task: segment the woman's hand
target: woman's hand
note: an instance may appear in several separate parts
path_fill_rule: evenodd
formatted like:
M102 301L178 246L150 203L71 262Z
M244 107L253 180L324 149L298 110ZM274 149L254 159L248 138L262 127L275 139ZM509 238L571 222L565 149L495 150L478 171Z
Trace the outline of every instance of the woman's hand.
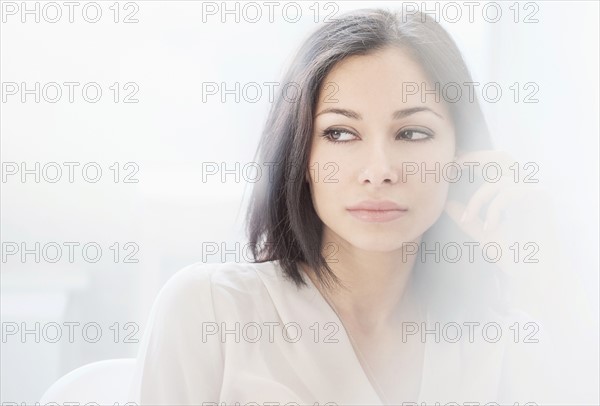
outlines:
M470 198L466 205L454 200L448 201L446 207L446 212L461 228L464 232L481 243L494 242L504 242L513 234L507 227L506 217L519 218L526 214L541 214L540 210L551 208L551 203L543 189L538 186L538 179L533 178L527 179L523 176L523 168L506 152L490 150L472 151L458 156L455 162L465 169L471 168L481 178L482 167L491 164L501 169L501 176L498 181L492 182L493 179L484 178L485 182ZM488 204L487 210L481 218L479 214L482 208ZM469 172L463 172L462 176L469 177ZM496 171L489 170L495 176ZM506 216L512 210L512 216ZM550 225L546 221L543 225Z
M466 205L453 200L447 202L446 213L460 226L463 231L481 244L498 243L502 249L502 257L497 263L500 269L508 274L513 304L538 319L545 320L559 329L570 328L573 332L593 324L592 305L577 275L573 273L573 269L560 240L554 220L553 200L548 188L540 187L539 183L517 182L514 175L515 161L505 152L485 150L471 152L458 156L456 162L463 167L477 161L479 171L486 163L495 162L502 168L502 176L498 182L486 182L471 196ZM480 216L481 209L487 205L487 210ZM519 255L514 251L520 250Z

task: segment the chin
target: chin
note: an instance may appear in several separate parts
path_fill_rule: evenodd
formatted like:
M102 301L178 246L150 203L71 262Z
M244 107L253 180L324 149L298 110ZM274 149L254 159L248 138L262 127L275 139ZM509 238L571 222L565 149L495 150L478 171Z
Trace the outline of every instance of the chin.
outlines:
M372 231L370 232L361 232L360 235L355 234L347 239L348 243L355 248L366 251L382 253L389 252L391 253L402 249L405 239L406 241L405 234L401 234L396 231L392 233Z

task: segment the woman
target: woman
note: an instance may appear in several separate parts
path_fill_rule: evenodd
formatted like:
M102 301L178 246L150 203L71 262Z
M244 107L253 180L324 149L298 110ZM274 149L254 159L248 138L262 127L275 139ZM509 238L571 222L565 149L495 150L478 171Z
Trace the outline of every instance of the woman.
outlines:
M161 291L155 303L141 348L133 395L140 404L289 404L408 404L412 402L543 402L548 393L540 388L554 378L540 361L541 349L514 346L514 322L523 334L523 324L532 320L508 306L505 261L488 261L481 248L482 243L500 243L507 230L500 221L502 212L522 194L511 180L484 184L456 178L464 162L495 162L507 171L512 160L492 150L490 137L478 101L462 97L450 101L430 89L444 89L446 84L473 82L458 49L446 32L433 19L382 10L359 10L344 15L318 29L305 41L293 61L283 82L288 84L272 106L256 160L273 176L263 176L254 191L248 214L248 232L256 262L252 264L193 264L177 273ZM504 335L500 341L481 333L480 326L492 322ZM519 386L512 375L516 359L527 382ZM464 250L461 255L451 255L439 246ZM546 338L543 332L534 331L535 339Z

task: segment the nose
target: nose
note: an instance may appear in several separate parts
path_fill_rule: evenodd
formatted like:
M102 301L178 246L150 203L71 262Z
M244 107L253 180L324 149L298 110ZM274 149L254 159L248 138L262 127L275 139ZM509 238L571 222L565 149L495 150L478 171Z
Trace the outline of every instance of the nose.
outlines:
M398 157L393 155L393 148L382 142L380 143L375 143L371 147L364 163L359 173L359 177L358 179L361 184L366 183L377 185L385 183L394 184L398 182L399 177L398 170L399 164L397 160Z

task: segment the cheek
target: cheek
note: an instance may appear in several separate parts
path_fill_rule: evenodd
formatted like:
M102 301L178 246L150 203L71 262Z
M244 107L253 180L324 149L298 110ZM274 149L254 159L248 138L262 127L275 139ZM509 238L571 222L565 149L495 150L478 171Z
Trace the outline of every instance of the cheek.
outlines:
M317 214L321 217L334 211L340 204L340 197L342 196L343 190L347 189L346 184L340 177L339 165L333 161L323 162L315 160L309 163L309 173L311 193L313 205Z
M448 195L449 183L444 180L442 175L438 181L434 178L433 174L427 176L425 183L416 177L411 186L411 190L413 191L413 204L416 203L420 207L426 207L431 210L436 211L441 207L444 206Z
M347 156L339 153L340 149L330 148L328 149L322 145L312 150L308 164L308 171L310 182L312 200L315 211L320 218L326 223L332 220L342 214L341 207L349 202L345 200L350 190L351 176L350 172L352 168Z
M412 204L420 211L428 217L437 219L443 210L447 199L450 185L447 179L452 179L452 166L446 165L453 161L453 150L450 146L446 149L428 150L427 159L416 157L414 162L419 164L418 174L410 175L406 175L406 186L410 191Z
M448 194L449 184L441 178L440 182L436 182L435 177L431 175L425 178L425 182L422 182L420 176L408 181L405 186L409 195L409 199L412 214L411 219L412 226L411 227L415 234L421 234L427 230L437 222L444 210Z

